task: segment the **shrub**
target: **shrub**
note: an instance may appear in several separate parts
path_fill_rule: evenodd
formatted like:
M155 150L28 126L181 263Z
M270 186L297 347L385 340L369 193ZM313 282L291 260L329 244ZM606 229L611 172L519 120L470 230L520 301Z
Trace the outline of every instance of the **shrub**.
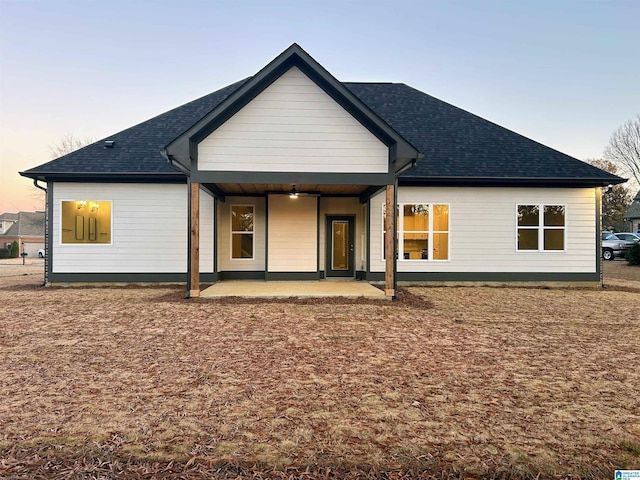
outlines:
M625 259L626 259L629 265L640 265L640 243L637 242L629 249L625 255Z
M19 246L17 241L13 241L11 251L11 258L18 258L19 254Z
M0 259L6 259L11 258L11 249L2 247L4 248L0 248Z

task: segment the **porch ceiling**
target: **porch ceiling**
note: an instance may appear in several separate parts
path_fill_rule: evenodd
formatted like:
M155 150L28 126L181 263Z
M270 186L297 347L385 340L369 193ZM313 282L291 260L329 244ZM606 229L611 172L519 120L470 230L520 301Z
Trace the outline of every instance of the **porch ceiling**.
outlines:
M223 183L219 183L214 185L226 194L232 195L243 194L249 195L264 194L267 192L277 192L288 193L293 189L293 184L257 184ZM364 185L333 185L311 184L296 184L295 187L298 192L303 193L307 192L328 195L358 195L364 192L369 186Z

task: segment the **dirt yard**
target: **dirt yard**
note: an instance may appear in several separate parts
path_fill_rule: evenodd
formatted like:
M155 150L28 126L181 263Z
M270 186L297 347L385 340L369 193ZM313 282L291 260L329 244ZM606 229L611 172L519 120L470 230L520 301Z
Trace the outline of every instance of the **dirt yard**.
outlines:
M625 262L608 262L604 273L627 287L592 290L500 288L412 288L403 290L399 301L298 300L262 301L183 299L183 287L123 288L42 288L42 264L0 266L0 478L352 478L613 478L614 469L640 469L640 287L626 277Z

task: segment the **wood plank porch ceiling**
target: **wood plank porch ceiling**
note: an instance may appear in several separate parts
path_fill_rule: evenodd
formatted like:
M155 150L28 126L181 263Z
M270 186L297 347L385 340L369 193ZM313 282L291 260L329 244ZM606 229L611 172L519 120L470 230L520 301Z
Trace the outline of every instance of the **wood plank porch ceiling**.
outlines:
M227 194L245 194L249 195L264 194L267 192L278 192L287 193L291 191L293 186L292 184L250 184L228 183L219 183L215 185ZM296 191L301 193L310 192L328 195L360 195L368 186L356 185L331 185L309 184L295 184Z

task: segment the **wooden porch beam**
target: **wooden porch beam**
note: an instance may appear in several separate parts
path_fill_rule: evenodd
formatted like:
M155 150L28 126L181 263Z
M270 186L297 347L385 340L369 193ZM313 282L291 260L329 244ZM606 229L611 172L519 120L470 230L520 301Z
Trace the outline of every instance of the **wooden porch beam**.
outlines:
M199 199L200 183L191 183L190 202L190 223L191 227L190 236L190 250L189 254L190 268L190 284L189 297L200 297L199 276L199 216L200 204Z
M395 201L395 185L386 185L386 200L385 231L386 232L384 250L385 248L385 295L388 297L395 297L395 280L394 276L395 272L395 253L394 249L396 229L395 228L395 214L396 210Z

